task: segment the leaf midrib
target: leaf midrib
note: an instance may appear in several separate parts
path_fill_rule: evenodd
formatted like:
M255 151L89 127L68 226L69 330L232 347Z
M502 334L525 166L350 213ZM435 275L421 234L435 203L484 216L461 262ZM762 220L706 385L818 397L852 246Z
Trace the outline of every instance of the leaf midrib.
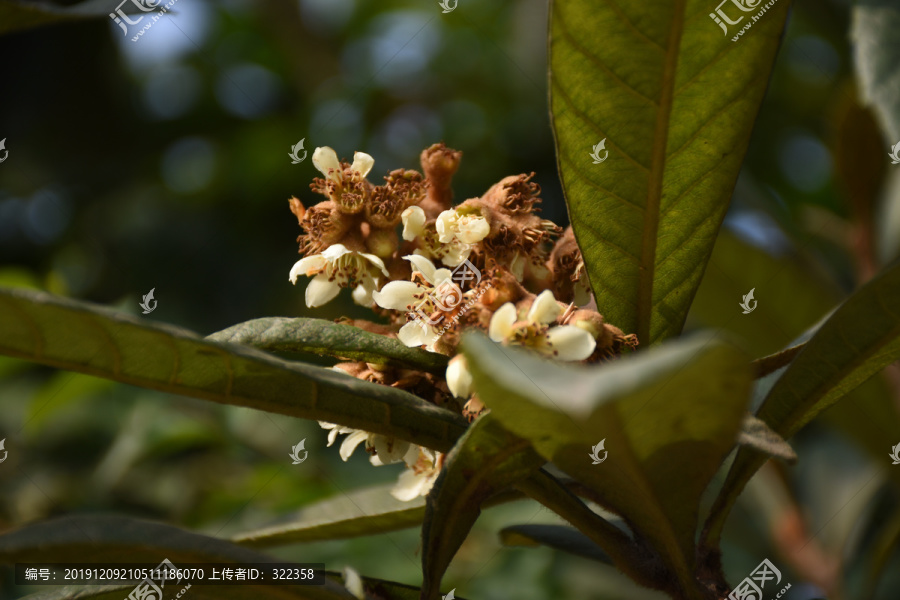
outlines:
M675 86L680 44L686 9L686 0L675 0L673 20L670 29L670 37L665 57L660 98L657 111L657 120L652 148L646 207L644 216L637 303L637 335L639 340L646 344L650 342L650 336L652 313L653 285L660 218L661 197L666 163L666 153L670 120L675 96Z

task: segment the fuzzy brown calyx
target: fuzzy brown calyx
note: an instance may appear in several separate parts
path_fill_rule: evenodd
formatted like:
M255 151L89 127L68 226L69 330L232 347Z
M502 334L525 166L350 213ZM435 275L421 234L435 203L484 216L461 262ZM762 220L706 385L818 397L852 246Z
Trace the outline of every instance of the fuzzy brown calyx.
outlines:
M290 202L291 211L297 216L300 224L304 231L297 239L300 244L300 253L307 255L319 253L331 245L339 242L351 227L352 221L341 213L332 201L324 201L306 210L298 199L292 198Z
M442 142L433 145L423 151L420 156L421 165L427 181L428 189L427 196L422 206L429 218L434 218L441 212L451 207L453 193L451 187L451 180L458 169L462 156L462 152L450 149Z
M385 184L374 188L366 210L367 219L373 226L382 228L395 227L400 223L402 212L410 206L417 205L426 197L426 183L420 173L414 170L397 169L391 172L385 178Z

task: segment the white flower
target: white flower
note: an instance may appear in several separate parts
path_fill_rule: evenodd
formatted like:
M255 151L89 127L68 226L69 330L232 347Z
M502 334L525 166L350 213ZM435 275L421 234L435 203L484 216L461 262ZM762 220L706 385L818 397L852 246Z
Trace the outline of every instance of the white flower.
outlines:
M342 460L346 462L360 443L365 442L366 449L371 452L370 462L376 466L394 463L402 461L410 449L411 444L395 438L320 421L319 425L324 429L330 429L327 446L332 446L338 434L349 434L341 444L340 453Z
M472 376L467 367L467 362L465 356L460 354L451 359L446 370L446 380L449 389L454 396L461 398L467 398L472 394L473 380Z
M401 217L403 228L402 236L405 241L412 241L422 235L425 231L425 226L426 216L423 209L418 206L410 206L402 212Z
M295 263L290 272L289 279L294 285L299 275L314 276L308 285L306 291L306 305L311 308L324 305L337 295L341 287L346 287L354 282L364 290L355 290L353 295L355 302L365 301L368 297L370 305L372 292L376 289L380 273L388 277L388 272L382 260L375 255L352 251L341 244L334 244L319 254L308 256Z
M464 244L475 244L483 240L490 231L490 224L483 216L474 214L460 214L455 208L441 212L436 221L436 229L441 243L449 243L455 237Z
M326 178L338 183L342 183L343 173L341 165L336 153L331 147L316 147L312 158L313 164ZM373 157L365 153L359 152L355 152L353 162L350 169L358 173L364 179L370 171L375 163Z
M413 263L413 272L421 274L422 284L411 281L392 281L383 286L381 290L373 293L372 297L376 304L383 308L417 314L416 319L407 323L400 329L398 336L401 342L410 347L424 346L432 352L439 335L437 328L446 318L441 312L450 312L462 303L464 295L458 286L451 280L452 272L448 269L435 267L430 260L420 255L408 255L403 258Z
M506 303L493 314L489 326L489 336L493 341L508 344L527 346L542 353L564 361L577 361L587 359L594 351L597 342L588 331L573 325L567 325L548 327L561 314L561 308L549 290L545 290L534 300L524 322L518 322L516 307L511 303Z
M427 495L440 472L441 454L426 448L411 445L404 459L410 469L402 473L391 493L397 499L403 501L410 501L418 497Z

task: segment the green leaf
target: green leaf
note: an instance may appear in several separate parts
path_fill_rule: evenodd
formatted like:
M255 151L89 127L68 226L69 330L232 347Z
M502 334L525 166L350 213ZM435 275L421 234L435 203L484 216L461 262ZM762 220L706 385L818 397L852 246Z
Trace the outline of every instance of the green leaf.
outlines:
M545 546L592 560L612 565L613 563L609 556L601 548L585 535L574 528L556 525L534 524L525 524L507 527L502 530L499 535L501 542L506 546L521 546L532 547Z
M0 354L31 360L35 362L157 390L308 419L321 420L396 437L440 451L448 451L467 426L464 418L396 388L365 382L330 369L282 360L260 351L242 346L206 341L191 332L168 325L156 324L108 309L32 291L0 289Z
M0 0L0 34L66 21L102 18L109 18L109 14L115 11L119 4L119 0L86 0L77 4L66 6L44 2L22 2L11 0ZM142 13L133 3L129 3L121 8L127 14Z
M718 237L713 253L691 308L688 321L704 327L723 329L731 332L745 344L748 352L757 357L771 354L788 346L794 339L829 313L842 299L842 295L837 288L817 272L815 266L798 257L787 255L774 255L723 230ZM738 304L751 289L755 289L756 310L744 316Z
M639 539L647 540L662 557L684 592L691 594L694 540L700 496L736 442L748 399L752 375L745 355L734 347L708 336L670 343L664 347L589 369L561 365L521 350L498 346L480 335L465 336L463 345L478 394L505 428L530 441L544 457L595 491L594 501L622 516ZM596 466L588 456L593 446L604 439L608 459Z
M323 540L340 539L383 533L418 526L422 523L425 513L425 499L420 497L407 503L396 499L389 493L395 484L390 484L352 492L323 501L303 509L286 523L239 535L232 539L235 543L252 547L262 547Z
M343 539L372 535L421 526L425 516L425 499L421 497L407 502L397 500L389 493L395 483L354 491L327 499L307 507L271 526L232 537L232 542L249 547L268 547L313 541ZM522 492L509 490L492 496L483 506L490 507L526 498Z
M853 9L853 25L851 31L851 38L854 42L856 71L864 101L873 106L892 145L900 140L900 40L897 36L897 32L900 28L900 7L892 0L858 0Z
M743 14L741 24L729 28L727 36L708 15L716 6L701 0L668 0L600 3L586 0L552 2L550 53L551 105L560 173L571 219L599 307L608 322L637 335L643 347L680 333L729 201L765 91L790 2L777 2L735 43L731 39L743 25L750 22L750 13L741 13L731 4L724 8L734 19ZM603 139L609 158L601 164L593 164L590 151Z
M181 563L253 563L278 562L276 558L234 545L227 541L186 531L172 526L132 518L104 516L79 516L55 519L23 527L0 536L0 563L10 564L28 562L55 563L79 563L87 561L98 565L131 562L160 563L164 559L168 559L177 566ZM241 586L244 598L249 597L320 600L353 600L352 596L338 584L330 581L321 586ZM316 562L312 557L295 562ZM241 595L229 595L237 600ZM207 586L195 586L200 590Z
M500 426L492 414L485 414L475 421L449 454L444 457L443 467L427 499L423 533L423 587L422 600L438 600L442 576L480 514L482 505L487 498L530 476L546 462L527 441L516 437Z
M896 302L900 295L900 263L895 263L859 289L822 324L770 390L756 415L784 439L789 439L815 417L886 366L900 357L900 311ZM716 546L729 511L746 483L767 458L742 449L738 453L712 509L703 542L705 547L713 550Z
M213 341L239 343L274 352L307 352L350 360L423 370L444 375L448 360L446 356L421 349L408 347L397 339L369 332L354 326L335 323L321 319L272 317L253 320L238 324L211 335L206 338Z

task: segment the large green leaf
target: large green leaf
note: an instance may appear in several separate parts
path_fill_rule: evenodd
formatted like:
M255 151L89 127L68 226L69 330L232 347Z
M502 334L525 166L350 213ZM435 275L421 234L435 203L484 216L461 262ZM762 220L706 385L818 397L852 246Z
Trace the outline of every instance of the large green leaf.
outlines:
M900 296L900 263L895 263L862 287L836 310L818 329L800 353L772 387L756 414L784 439L789 439L807 423L900 356L900 308L897 301ZM713 507L703 542L708 551L714 552L728 513L746 483L767 458L741 449L729 472L722 490Z
M551 16L550 67L551 103L559 169L574 230L583 253L598 306L609 322L629 333L636 333L643 346L679 334L704 270L733 189L767 84L790 1L777 2L735 43L731 39L759 10L743 13L730 2L723 8L733 21L743 14L738 26L730 26L726 35L709 16L717 4L708 0L647 0L639 2L595 2L588 0L553 1ZM593 164L590 150L603 139L609 154L604 163Z
M444 457L443 468L427 498L426 511L423 529L423 573L424 577L421 600L438 600L442 576L480 514L482 505L487 498L529 476L546 462L527 441L516 437L500 426L491 413L482 416L474 422L450 453Z
M747 404L751 380L747 359L739 350L708 335L668 344L664 347L589 369L571 367L542 359L530 353L496 345L482 336L468 335L463 343L478 394L503 426L519 436L528 439L543 456L596 492L592 499L623 517L639 539L648 541L663 560L684 594L693 599L692 563L700 497L727 454L733 449ZM596 466L589 457L592 446L604 439L608 459Z
M343 494L310 506L291 516L287 522L236 536L231 540L245 546L262 547L323 540L347 538L388 532L420 525L424 519L425 509L425 498L420 498L407 502L395 499L390 493L393 483Z
M308 352L350 360L417 369L444 374L448 360L446 356L421 349L408 347L397 339L369 332L351 325L335 323L320 319L271 317L252 320L238 324L208 336L211 341L240 343L275 352Z
M238 405L308 419L321 420L392 436L446 452L467 427L464 418L396 388L365 382L333 370L279 359L266 353L243 346L206 341L191 332L171 326L155 324L108 309L32 291L0 289L0 353L57 367L144 387L227 404Z
M420 497L410 501L399 501L389 493L395 484L387 484L351 492L327 499L305 508L276 524L232 537L233 542L250 547L267 547L313 541L341 539L372 535L421 526L425 516L425 498ZM527 498L524 494L515 490L509 490L493 496L484 503L484 508Z

